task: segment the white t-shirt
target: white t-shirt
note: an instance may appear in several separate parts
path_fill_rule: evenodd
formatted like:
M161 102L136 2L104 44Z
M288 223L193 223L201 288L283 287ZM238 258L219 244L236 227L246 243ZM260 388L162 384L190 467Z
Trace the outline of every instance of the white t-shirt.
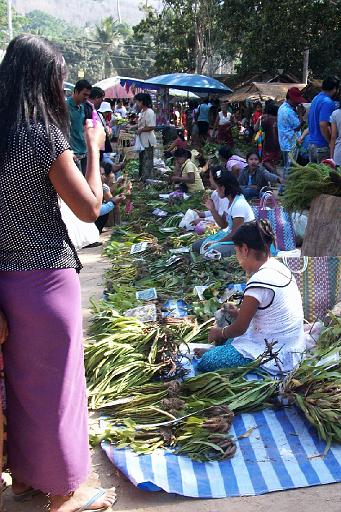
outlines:
M211 198L214 204L216 210L221 217L225 212L226 215L228 210L229 204L229 200L226 198L220 198L218 193L215 189L211 194ZM212 213L208 210L204 212L206 220L210 221L215 222L213 218Z
M141 111L138 122L138 128L151 127L156 127L156 116L154 112L151 108L147 108L145 111ZM157 142L156 137L154 131L149 131L147 132L143 132L140 134L140 138L142 145L146 148L150 146L155 146Z
M262 288L253 288L246 291L245 290L244 296L250 296L254 298L258 301L260 309L261 308L266 308L270 305L272 300L273 300L274 294L273 290Z
M276 349L280 350L279 357L281 362L280 367L285 373L291 371L300 361L305 348L305 342L303 325L304 317L301 295L297 286L295 279L288 268L274 258L270 258L249 280L246 287L245 294L256 298L260 304L245 333L232 341L232 345L245 357L255 359L261 355L266 349L266 340L270 342L277 341ZM278 374L279 370L276 361L272 360L261 365L272 374Z
M227 214L233 218L243 218L244 222L249 222L255 220L255 216L251 207L243 195L237 195L231 205L227 210Z
M224 115L222 111L220 111L218 115L219 115L219 125L221 126L230 123L231 121L232 114L229 112L227 112L226 116Z
M116 113L120 114L122 118L125 118L127 115L127 111L125 107L123 106L120 108L115 109L115 113Z

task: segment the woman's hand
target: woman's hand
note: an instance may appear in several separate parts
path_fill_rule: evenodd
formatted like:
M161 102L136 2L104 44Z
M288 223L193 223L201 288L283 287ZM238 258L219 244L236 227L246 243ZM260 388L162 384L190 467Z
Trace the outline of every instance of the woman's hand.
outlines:
M7 321L3 313L0 310L0 344L4 343L6 340L8 336L9 331L8 330L8 326Z
M195 219L189 223L192 225L195 226L199 224L202 220L203 219L197 218L199 219Z
M214 327L210 329L208 336L208 341L211 343L216 343L221 344L221 343L226 341L226 337L223 334L223 329L215 327Z
M122 193L116 196L111 199L112 201L116 206L117 203L117 205L125 201L126 200L126 196Z
M211 210L215 208L215 206L213 200L211 198L207 198L204 202L205 207L210 211L213 211Z
M227 302L227 303L224 304L223 308L222 308L225 313L229 314L232 318L236 318L237 317L239 313L239 309L235 304Z
M84 127L84 132L86 143L88 149L93 149L100 150L104 145L106 136L105 131L101 123L97 122L94 127L92 121L88 119Z

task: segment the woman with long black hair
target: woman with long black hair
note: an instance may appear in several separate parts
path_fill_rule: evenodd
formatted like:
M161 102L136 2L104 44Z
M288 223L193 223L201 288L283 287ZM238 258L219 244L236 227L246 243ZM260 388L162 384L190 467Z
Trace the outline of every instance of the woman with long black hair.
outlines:
M89 120L84 128L88 151L88 162L85 179L76 167L68 140L69 119L62 86L66 71L64 58L46 39L22 34L10 43L0 67L0 310L8 323L8 336L4 349L6 372L8 408L8 446L9 466L13 479L13 492L17 500L24 500L39 491L50 495L50 512L106 509L114 503L114 494L103 491L82 503L73 494L87 477L89 466L87 407L82 341L82 321L78 272L81 265L61 217L58 194L79 219L93 223L98 216L102 201L102 185L99 166L99 151L105 139L103 127Z

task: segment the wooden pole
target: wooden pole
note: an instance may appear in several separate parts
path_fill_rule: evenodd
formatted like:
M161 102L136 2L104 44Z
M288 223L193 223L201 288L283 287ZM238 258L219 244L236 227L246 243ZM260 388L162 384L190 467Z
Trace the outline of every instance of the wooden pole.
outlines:
M309 49L305 49L304 51L303 64L303 83L306 84L307 84L308 79L309 65Z

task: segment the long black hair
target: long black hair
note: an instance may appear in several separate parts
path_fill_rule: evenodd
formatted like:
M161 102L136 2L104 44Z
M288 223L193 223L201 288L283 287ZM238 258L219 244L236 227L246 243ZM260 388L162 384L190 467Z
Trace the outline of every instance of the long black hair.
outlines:
M224 159L228 160L233 156L231 148L227 146L221 146L218 152L220 157Z
M225 169L221 166L215 166L210 168L210 171L214 182L220 186L223 186L225 191L225 197L231 196L234 198L238 195L242 194L242 191L238 181L234 175L230 172Z
M275 243L275 235L270 224L267 220L262 220L258 221L253 221L245 223L239 227L232 237L232 241L236 246L241 247L244 243L249 248L254 250L259 253L263 253L270 254L270 248L271 244Z
M152 100L150 94L146 93L139 93L134 96L135 101L136 100L142 102L143 105L148 108L152 108Z
M0 155L4 155L11 145L11 140L22 126L26 126L29 133L31 124L43 123L51 146L51 152L54 148L50 126L55 125L67 136L69 123L68 112L64 96L63 83L66 73L65 61L62 55L50 42L43 38L31 35L20 35L10 42L0 67Z

